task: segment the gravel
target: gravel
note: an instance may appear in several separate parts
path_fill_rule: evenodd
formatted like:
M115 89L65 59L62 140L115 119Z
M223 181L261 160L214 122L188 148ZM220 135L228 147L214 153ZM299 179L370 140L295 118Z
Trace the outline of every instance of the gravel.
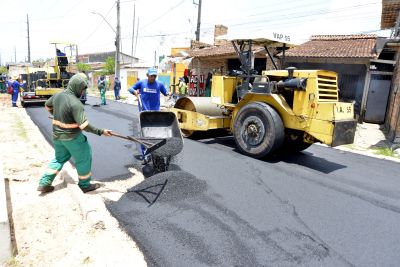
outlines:
M183 142L182 138L176 137L172 137L170 138L166 138L166 143L151 153L152 154L165 157L169 156L173 156L178 154L182 151L183 147Z

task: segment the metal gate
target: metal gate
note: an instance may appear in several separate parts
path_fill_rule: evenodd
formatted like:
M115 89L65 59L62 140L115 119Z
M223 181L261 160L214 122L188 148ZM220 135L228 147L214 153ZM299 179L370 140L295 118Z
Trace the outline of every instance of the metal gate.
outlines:
M381 124L384 123L390 90L392 75L371 74L371 79L368 91L364 122Z

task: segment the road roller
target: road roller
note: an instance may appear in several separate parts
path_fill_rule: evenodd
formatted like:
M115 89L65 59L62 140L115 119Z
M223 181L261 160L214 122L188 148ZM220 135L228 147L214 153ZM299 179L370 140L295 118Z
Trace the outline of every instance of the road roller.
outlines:
M337 73L325 70L298 70L292 67L282 70L265 70L258 76L252 67L252 44L263 45L269 55L268 45L285 44L285 40L274 40L263 38L255 39L237 39L231 40L241 63L241 69L235 76L213 75L211 97L181 97L170 110L175 113L183 136L186 137L213 129L224 129L232 134L239 151L254 158L261 158L278 151L289 152L296 152L304 150L314 143L319 142L332 147L347 144L353 143L357 123L354 113L354 103L339 102Z

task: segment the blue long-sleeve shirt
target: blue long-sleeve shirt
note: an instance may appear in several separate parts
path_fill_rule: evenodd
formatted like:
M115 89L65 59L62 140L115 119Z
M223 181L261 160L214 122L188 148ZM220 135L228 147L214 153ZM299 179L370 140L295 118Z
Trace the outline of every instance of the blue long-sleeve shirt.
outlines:
M166 89L164 85L157 81L152 82L154 83L149 83L147 78L139 81L131 87L128 91L132 94L134 94L134 91L137 90L139 91L141 103L142 107L139 107L141 111L149 111L147 110L159 111L160 109L160 93L162 93L165 97L168 94Z
M20 86L21 88L24 84L25 83L20 83L17 81L13 81L11 84L11 85L13 89L13 93L15 94L19 93L19 92Z

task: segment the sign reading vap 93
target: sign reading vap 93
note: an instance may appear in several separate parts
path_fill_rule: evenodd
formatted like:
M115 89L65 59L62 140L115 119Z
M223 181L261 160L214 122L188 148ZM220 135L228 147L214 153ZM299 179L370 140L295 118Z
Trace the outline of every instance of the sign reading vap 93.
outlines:
M290 37L291 36L287 35L280 33L275 33L274 31L273 35L275 39L281 40L289 42L290 41Z

